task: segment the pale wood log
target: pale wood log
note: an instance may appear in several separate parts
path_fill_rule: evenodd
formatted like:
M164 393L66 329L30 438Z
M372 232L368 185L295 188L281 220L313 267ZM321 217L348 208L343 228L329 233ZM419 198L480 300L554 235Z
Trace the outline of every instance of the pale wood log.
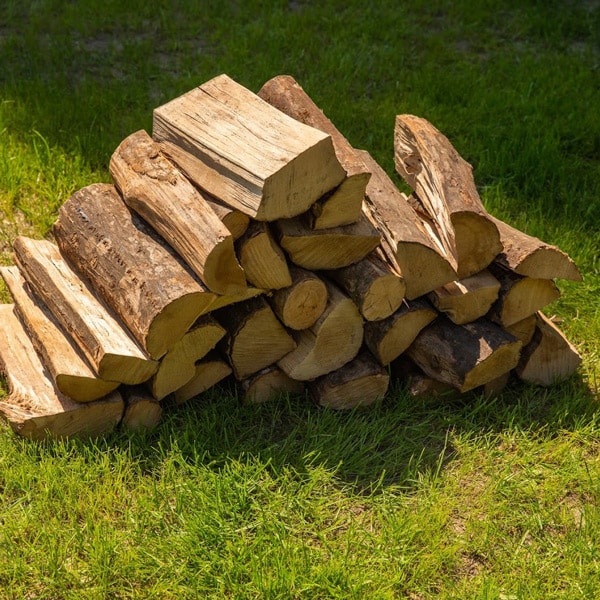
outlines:
M91 402L79 403L72 400L59 391L49 377L25 330L13 311L13 305L0 305L0 370L4 373L10 394L0 401L0 413L16 433L27 438L39 440L49 437L62 438L72 436L84 437L101 435L112 431L119 423L123 414L124 402L118 391L113 391L102 399Z
M441 315L428 326L424 328L407 351L409 357L428 375L452 385L462 393L486 384L517 366L522 345L519 340L488 320L482 319L463 325L457 325Z
M536 330L530 343L523 348L520 361L514 370L520 379L529 383L544 386L549 386L567 379L575 373L582 361L581 357L576 349L552 321L539 311L536 316Z
M227 228L231 234L234 240L239 239L244 233L248 227L250 222L249 216L238 210L232 208L221 203L207 194L205 197L207 203L215 214Z
M474 275L457 281L451 282L429 293L428 297L437 309L442 312L456 324L462 324L471 322L487 314L493 304L497 300L500 288L500 283L487 269Z
M291 265L290 272L292 279L291 285L286 288L275 291L269 301L270 305L279 319L285 326L294 330L306 329L313 325L324 311L327 304L328 291L324 282L313 272Z
M0 267L0 274L6 283L15 303L15 310L30 338L32 343L58 390L63 394L77 402L89 402L105 396L118 387L119 383L102 380L85 359L81 351L71 339L46 306L32 291L23 278L17 267Z
M136 215L126 206L113 185L98 183L79 189L60 207L58 219L53 228L54 236L61 252L87 279L102 298L119 316L142 347L154 358L160 358L176 343L198 317L209 309L216 296L191 274L185 265L163 241Z
M249 283L258 288L272 290L284 288L290 286L292 281L286 258L282 250L274 239L267 223L256 221L252 221L244 234L236 243L236 252L247 279Z
M338 369L307 384L311 397L319 405L335 409L351 409L359 407L365 407L384 397L388 389L390 379L386 370L378 364L368 351L363 351L355 359Z
M313 203L341 183L346 174L336 157L330 136L292 119L225 75L221 75L154 110L153 137L158 141L171 143L164 149L179 164L194 183L227 204L258 220L269 221L296 216L308 210Z
M222 339L225 334L225 330L211 315L204 315L193 326L173 347L161 360L158 370L151 380L151 389L153 397L160 400L180 388L195 376L195 364L216 346L217 342Z
M299 381L293 380L275 365L271 365L243 380L239 384L241 399L244 404L259 404L275 400L286 394L299 394L303 392L304 388L304 383Z
M314 203L306 214L310 228L317 230L352 224L360 220L362 212L362 204L365 196L360 196L364 189L370 175L363 172L355 172L347 177L342 183L329 194ZM361 161L357 161L357 168L365 170Z
M296 347L296 343L276 317L269 305L264 298L258 297L220 310L213 313L218 322L226 329L227 333L224 339L219 345L223 353L232 367L235 378L240 380L276 362Z
M415 191L417 197L436 225L446 251L456 256L458 278L462 279L483 270L503 250L498 229L483 206L474 182L471 165L462 158L446 137L425 119L411 115L397 115L396 119L394 139L396 170Z
M297 347L278 361L278 366L293 379L303 381L314 379L337 369L353 359L357 355L363 340L364 330L362 318L355 304L334 284L327 280L328 299L326 308L312 327L293 333Z
M141 130L124 139L113 154L110 161L110 172L127 205L143 217L178 253L211 291L221 294L233 294L242 292L246 286L244 273L236 258L232 235L213 211L204 197L160 151L159 146L145 131Z
M537 320L536 314L532 314L519 321L508 326L503 327L506 331L521 341L524 347L530 343L536 330Z
M20 271L35 293L46 305L64 329L78 345L100 378L121 383L136 384L148 380L157 370L158 362L149 358L129 333L113 311L97 297L91 288L70 266L61 255L56 245L44 240L35 240L20 236L14 240L15 259Z
M181 404L201 394L227 378L232 372L231 367L221 358L216 355L211 354L196 363L194 375L190 381L174 392L174 398L176 403Z
M365 335L364 340L367 347L382 365L386 366L408 349L422 329L434 320L438 314L427 300L419 298L411 301L404 301L398 310L384 320L365 322Z
M163 413L163 409L160 402L151 396L143 384L135 386L121 386L120 390L125 402L125 408L120 427L131 431L139 431L153 429L160 423Z

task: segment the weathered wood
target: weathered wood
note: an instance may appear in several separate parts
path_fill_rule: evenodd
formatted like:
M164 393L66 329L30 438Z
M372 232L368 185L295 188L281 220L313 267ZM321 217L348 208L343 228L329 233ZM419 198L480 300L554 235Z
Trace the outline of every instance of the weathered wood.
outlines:
M59 438L74 436L95 436L107 433L114 429L121 419L124 406L122 396L115 390L102 399L91 402L80 403L72 400L59 391L49 377L25 330L13 311L13 305L0 305L0 370L4 373L10 394L0 401L0 413L16 433L24 437L39 440L49 436Z
M105 396L118 387L119 383L102 380L87 362L81 351L63 329L47 307L34 294L16 267L0 267L0 274L6 283L15 303L15 310L35 349L48 371L51 378L60 392L76 402L89 402Z
M153 138L166 143L164 149L194 183L227 204L258 220L269 221L296 216L308 210L313 203L341 183L346 174L336 157L330 136L292 119L225 75L221 75L154 110Z
M290 271L292 279L291 285L286 288L275 291L269 301L270 305L279 319L285 326L295 330L306 329L314 324L325 309L327 302L327 288L325 284L316 274L291 264Z
M312 327L292 333L298 346L278 361L278 366L293 379L303 381L314 379L342 367L357 355L363 340L364 331L362 318L355 304L334 283L326 282L328 293L327 307Z
M256 404L263 403L275 400L286 394L299 394L303 392L304 388L303 382L293 380L275 365L271 365L243 380L239 382L240 394L242 402L246 404Z
M163 409L160 402L151 396L144 386L138 385L136 386L121 386L120 390L125 402L125 408L120 427L131 431L137 431L153 429L160 423L163 413Z
M429 376L452 385L462 393L486 384L514 368L517 365L522 344L517 339L486 319L482 319L463 325L456 325L444 316L440 316L422 330L407 351L409 357Z
M163 241L136 215L131 212L112 185L99 183L85 187L76 192L59 208L59 217L53 228L55 238L61 252L87 279L102 298L119 316L142 347L154 358L160 358L174 345L197 318L207 310L216 297L190 273L185 265Z
M397 115L394 136L396 170L415 191L417 197L436 225L446 252L456 255L458 279L462 279L483 270L503 250L498 229L485 210L476 188L472 173L472 168L459 154L446 137L425 119L411 115Z
M315 402L322 406L337 409L350 409L360 407L365 407L384 397L389 385L389 375L367 351L363 351L355 359L338 369L307 384L310 394Z
M60 254L57 246L45 240L35 240L21 236L14 240L15 259L20 271L35 293L46 305L64 329L78 345L100 378L121 383L136 384L147 380L157 371L158 363L150 359L126 330L114 312L97 297L90 287L69 265Z
M207 203L215 214L227 228L231 234L234 240L239 239L244 233L248 227L251 219L245 214L240 211L227 206L206 194L205 199Z
M194 375L190 381L180 388L174 393L175 402L179 404L186 402L206 391L227 378L232 372L231 367L222 359L216 355L211 354L196 363Z
M141 130L124 139L113 154L110 161L110 172L127 205L145 219L178 253L211 291L221 294L233 294L242 292L246 286L244 273L236 258L232 235L213 211L204 197L160 151L159 146L145 131Z

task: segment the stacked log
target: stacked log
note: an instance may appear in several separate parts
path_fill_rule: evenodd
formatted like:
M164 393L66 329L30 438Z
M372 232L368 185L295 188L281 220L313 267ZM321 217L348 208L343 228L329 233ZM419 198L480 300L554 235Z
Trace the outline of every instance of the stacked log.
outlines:
M223 74L154 110L152 137L141 130L123 140L109 161L113 184L94 184L80 189L61 207L53 231L55 242L18 237L13 244L16 266L0 269L15 302L0 310L0 361L11 393L0 403L0 412L24 437L98 435L119 425L132 428L155 426L168 403L185 403L227 378L234 380L241 400L252 405L303 391L319 405L342 409L366 406L386 396L391 375L406 379L408 390L501 391L512 373L529 383L549 385L574 373L580 362L578 352L540 311L559 295L554 278L581 279L575 264L559 249L516 230L488 214L478 196L471 169L442 134L425 120L408 115L398 115L395 130L395 167L414 191L406 196L368 153L354 148L290 76L274 77L256 95Z

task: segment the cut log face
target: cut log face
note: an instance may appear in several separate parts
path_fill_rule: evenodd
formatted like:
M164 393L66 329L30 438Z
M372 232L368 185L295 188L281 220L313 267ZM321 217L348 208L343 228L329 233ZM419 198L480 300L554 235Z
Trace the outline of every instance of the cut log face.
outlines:
M153 398L146 390L144 386L140 385L136 386L121 386L121 393L125 401L125 408L120 427L132 431L139 431L152 429L158 425L162 418L163 410L160 402Z
M524 347L530 343L536 330L537 320L536 314L533 314L520 321L505 327L504 328L507 332L514 336L521 341Z
M126 203L154 227L159 234L174 248L211 291L220 294L233 294L242 292L246 286L244 273L236 258L231 233L215 214L202 194L161 153L158 144L142 129L123 140L112 156L110 162L110 172Z
M122 396L115 390L102 399L93 402L79 403L72 400L61 393L50 379L25 330L13 311L13 305L0 305L0 368L5 375L10 394L0 402L0 412L15 432L24 437L39 440L49 436L59 438L74 436L84 437L101 435L112 431L121 420L124 406Z
M231 234L234 240L238 239L244 234L250 223L250 218L245 214L240 211L227 206L219 202L215 199L207 195L206 194L205 200L215 214L227 228Z
M16 267L1 267L0 274L6 283L15 302L15 309L33 345L59 391L73 400L79 402L89 402L105 396L118 387L119 383L102 380L86 361L81 351L66 333L46 306L34 295Z
M240 382L241 399L244 404L258 404L276 400L287 394L299 394L303 392L305 386L302 382L293 380L289 377L274 364L254 374L248 378Z
M175 402L179 404L183 403L195 397L211 388L228 377L232 372L230 366L223 360L215 356L210 356L196 363L194 375L190 381L180 388L174 393Z
M148 380L157 370L159 364L148 357L126 330L113 311L100 300L89 287L65 261L54 244L44 240L35 240L20 236L14 242L15 258L20 271L34 292L46 305L64 329L77 344L101 379L134 385Z
M270 221L295 216L308 210L313 203L341 183L346 174L336 157L330 136L292 119L225 75L221 75L154 110L153 137L158 141L171 142L168 153L179 164L194 183L227 204L258 220Z
M87 279L104 300L119 316L142 347L154 358L160 358L176 343L199 316L207 310L216 297L190 273L185 265L158 236L153 235L137 215L131 213L113 186L108 184L93 184L77 191L59 209L59 217L53 228L55 238L61 252Z
M364 196L364 190L370 177L368 173L357 173L347 177L338 187L329 194L315 203L307 214L311 228L317 230L352 224L360 220L362 212L362 207Z

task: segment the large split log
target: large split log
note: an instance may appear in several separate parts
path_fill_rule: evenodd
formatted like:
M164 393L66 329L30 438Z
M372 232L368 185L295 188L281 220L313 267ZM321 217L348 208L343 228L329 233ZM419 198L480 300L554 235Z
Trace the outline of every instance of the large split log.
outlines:
M300 394L304 389L304 382L293 380L275 365L271 365L243 380L239 384L242 402L246 404L258 404L271 401L279 398L285 394Z
M188 271L185 265L161 239L136 215L131 212L112 185L99 183L85 187L76 192L60 207L58 219L53 228L55 238L61 252L87 279L104 300L119 316L142 347L154 358L160 358L175 344L201 314L207 311L216 297Z
M194 375L185 385L175 391L174 396L175 402L179 404L183 403L201 394L227 378L232 372L231 368L222 358L212 353L196 363Z
M33 439L42 439L48 436L60 438L71 436L94 436L107 433L114 429L122 418L124 405L123 400L118 391L114 391L102 399L91 402L79 403L72 400L59 391L49 377L25 330L13 311L13 305L0 305L0 370L4 373L9 390L9 395L0 401L0 413L8 422L13 430L21 436Z
M194 183L227 204L258 220L269 221L296 216L308 210L313 203L341 183L346 174L336 157L330 136L292 119L225 75L221 75L154 110L153 138L164 143L164 150L185 172Z
M57 246L45 240L34 240L19 235L14 242L16 264L34 292L47 306L64 329L78 345L100 378L121 383L136 384L148 380L158 369L157 361L150 359L126 330L114 312L98 298L87 283L81 279L60 254Z
M159 146L145 131L141 130L124 139L113 154L110 161L110 172L126 203L146 220L179 254L211 291L221 294L233 294L242 292L246 286L244 273L236 258L233 243L233 236L213 211L204 197L160 151Z
M425 119L411 115L397 115L394 138L396 170L414 190L418 199L435 223L446 251L456 253L458 278L462 279L483 270L502 250L498 228L490 218L481 201L474 182L471 165L462 158L447 138Z

